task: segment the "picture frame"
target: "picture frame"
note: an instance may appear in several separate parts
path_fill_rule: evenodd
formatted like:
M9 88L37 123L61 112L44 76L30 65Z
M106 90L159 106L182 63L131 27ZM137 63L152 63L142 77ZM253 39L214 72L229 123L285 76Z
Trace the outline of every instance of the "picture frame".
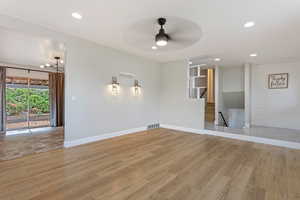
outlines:
M271 89L284 89L288 88L289 76L289 74L287 73L279 73L275 74L269 74L268 79L268 88Z

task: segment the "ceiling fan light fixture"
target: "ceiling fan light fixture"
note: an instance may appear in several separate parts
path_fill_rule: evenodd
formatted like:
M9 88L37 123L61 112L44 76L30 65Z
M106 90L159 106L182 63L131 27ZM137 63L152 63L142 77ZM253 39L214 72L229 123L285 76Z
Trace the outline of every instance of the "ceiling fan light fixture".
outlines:
M158 23L161 27L158 34L155 37L155 41L157 46L166 46L168 42L169 38L169 37L165 32L164 27L163 29L164 24L165 26L166 20L165 18L159 18L158 21Z
M158 46L166 46L167 44L167 40L157 40L156 43Z
M165 33L164 29L160 29L159 33L157 34L155 38L156 42L157 45L160 46L166 46L168 42L168 37Z

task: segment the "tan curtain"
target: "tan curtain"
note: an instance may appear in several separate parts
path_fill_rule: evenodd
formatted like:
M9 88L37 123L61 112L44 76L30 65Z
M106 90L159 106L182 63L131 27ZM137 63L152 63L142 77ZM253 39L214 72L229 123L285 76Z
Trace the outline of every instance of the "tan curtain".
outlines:
M50 122L51 126L56 127L65 125L64 124L64 74L62 73L49 73L49 81L50 101L50 116L51 114Z
M6 104L5 100L6 96L5 97L6 83L6 68L4 67L0 67L0 131L1 133L5 133L6 127L5 129L6 119Z

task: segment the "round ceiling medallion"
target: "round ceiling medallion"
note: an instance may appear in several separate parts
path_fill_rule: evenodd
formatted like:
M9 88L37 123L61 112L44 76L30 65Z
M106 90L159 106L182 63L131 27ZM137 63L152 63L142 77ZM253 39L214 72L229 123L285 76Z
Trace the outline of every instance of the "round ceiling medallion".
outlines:
M175 17L163 17L166 19L166 23L164 25L165 32L169 37L167 45L163 46L157 46L156 43L156 36L160 30L160 25L158 24L158 20L160 17L154 17L150 19L145 19L137 22L128 27L123 33L123 41L131 46L140 50L149 51L154 51L152 50L161 51L166 51L179 50L190 46L196 43L200 40L202 35L202 31L200 27L195 23L186 19ZM153 48L155 45L158 48Z

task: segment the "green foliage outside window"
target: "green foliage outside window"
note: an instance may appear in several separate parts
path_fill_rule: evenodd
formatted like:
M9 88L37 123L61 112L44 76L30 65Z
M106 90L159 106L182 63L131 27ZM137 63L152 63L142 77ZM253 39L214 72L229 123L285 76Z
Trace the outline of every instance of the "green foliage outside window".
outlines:
M29 98L29 102L30 113L37 114L49 113L49 90L45 89L41 89L29 88L31 89L23 88L6 88L6 105L7 115L19 115L27 111L28 104L27 103Z

